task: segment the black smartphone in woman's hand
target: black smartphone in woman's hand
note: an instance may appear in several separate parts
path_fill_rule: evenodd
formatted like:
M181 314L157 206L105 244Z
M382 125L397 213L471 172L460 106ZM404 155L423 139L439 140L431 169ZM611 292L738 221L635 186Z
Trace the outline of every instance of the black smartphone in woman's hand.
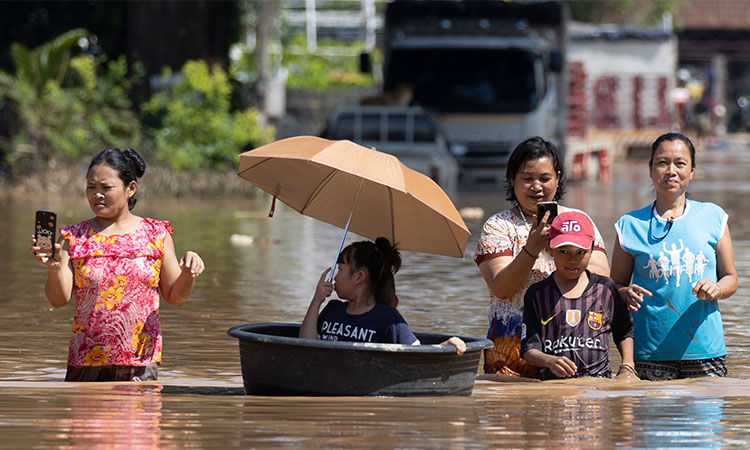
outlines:
M43 211L36 211L35 226L35 233L36 245L42 249L41 253L49 254L50 259L54 256L54 249L56 234L56 213L47 211Z
M549 211L550 212L549 216L547 220L547 224L551 224L554 219L558 214L558 204L554 201L549 202L541 202L537 203L537 220L539 223L543 219L545 212Z

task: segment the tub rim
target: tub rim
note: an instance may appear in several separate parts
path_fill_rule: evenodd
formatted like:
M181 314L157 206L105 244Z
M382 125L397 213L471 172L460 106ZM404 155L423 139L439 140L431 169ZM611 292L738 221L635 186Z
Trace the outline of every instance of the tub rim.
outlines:
M328 349L358 351L374 351L423 354L424 353L438 353L455 354L456 350L452 345L426 344L423 342L442 342L453 336L461 338L466 344L466 354L492 347L493 343L490 339L440 333L422 332L414 332L415 336L424 344L419 345L372 343L336 341L327 341L275 335L253 331L262 328L300 328L300 323L270 322L238 325L230 328L226 333L242 341Z

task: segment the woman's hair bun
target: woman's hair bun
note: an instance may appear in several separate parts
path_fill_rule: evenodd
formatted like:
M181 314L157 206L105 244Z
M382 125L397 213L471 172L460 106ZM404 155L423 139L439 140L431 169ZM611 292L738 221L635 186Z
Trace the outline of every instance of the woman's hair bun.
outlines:
M134 170L135 175L140 178L145 174L146 164L142 157L132 148L128 148L123 151L124 155L131 164Z

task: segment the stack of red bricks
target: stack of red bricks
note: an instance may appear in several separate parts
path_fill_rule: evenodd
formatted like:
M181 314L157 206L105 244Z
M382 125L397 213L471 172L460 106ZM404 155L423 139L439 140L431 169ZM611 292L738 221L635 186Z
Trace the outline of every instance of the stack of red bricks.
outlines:
M642 76L637 75L633 77L632 101L633 125L635 129L643 129L643 120L641 112L641 96L643 89L644 81Z
M594 84L594 94L593 123L596 129L604 130L618 128L618 120L616 108L615 95L617 91L618 81L617 77L611 76L604 76L597 79Z
M587 131L586 94L585 86L587 76L582 62L578 61L568 63L569 73L568 106L567 130L569 136L583 137Z
M665 128L669 126L670 120L667 101L667 78L663 76L658 78L657 98L658 104L658 112L657 125L662 128Z

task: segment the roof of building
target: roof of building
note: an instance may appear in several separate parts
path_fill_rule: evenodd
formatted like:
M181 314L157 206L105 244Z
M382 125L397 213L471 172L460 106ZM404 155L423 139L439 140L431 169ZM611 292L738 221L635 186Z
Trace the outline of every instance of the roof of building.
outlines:
M723 30L732 29L750 29L750 1L746 0L687 0L676 2L674 14L674 24L677 29L719 29Z

